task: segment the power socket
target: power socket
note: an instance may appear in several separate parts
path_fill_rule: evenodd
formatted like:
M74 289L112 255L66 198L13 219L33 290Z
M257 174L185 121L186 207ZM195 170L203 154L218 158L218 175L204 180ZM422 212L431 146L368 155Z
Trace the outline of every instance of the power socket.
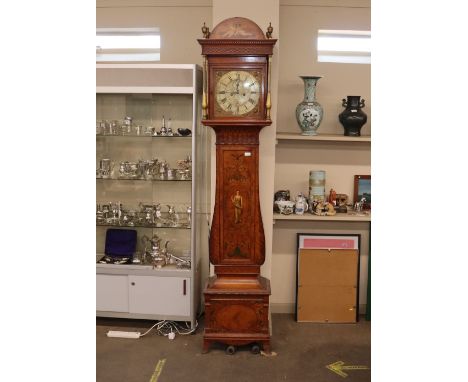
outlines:
M116 331L108 331L107 335L108 337L125 338L130 338L135 339L140 338L141 335L140 332L134 332Z

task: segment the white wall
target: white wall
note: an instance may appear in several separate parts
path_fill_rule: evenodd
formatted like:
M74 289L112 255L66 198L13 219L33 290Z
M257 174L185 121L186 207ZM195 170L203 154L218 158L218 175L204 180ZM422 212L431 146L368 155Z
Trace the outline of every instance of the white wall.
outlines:
M317 62L316 42L318 29L333 29L370 30L370 1L320 1L282 0L280 4L280 37L281 45L277 123L277 130L281 132L300 133L295 117L295 107L303 100L304 88L300 75L321 75L317 88L317 101L324 107L324 117L317 133L343 134L343 128L338 120L338 114L343 110L340 100L348 95L360 95L365 98L367 106L363 110L368 114L368 123L361 129L361 134L370 135L371 129L370 65L354 64L322 63ZM276 148L276 161L274 190L289 189L293 197L300 192L308 194L308 178L310 170L326 170L326 192L332 188L353 198L354 175L371 173L370 143L335 143L319 142L281 141ZM272 291L271 303L273 312L292 312L295 305L297 233L361 233L360 293L359 298L362 312L366 303L367 269L369 250L369 223L297 222L278 221L273 228L273 261L271 277Z
M202 38L201 27L205 21L210 26L212 18L212 12L211 1L203 0L180 0L176 1L152 0L97 0L96 19L96 26L100 28L108 28L115 27L119 28L142 27L159 27L161 36L161 58L159 63L180 64L202 64L201 50L196 38Z

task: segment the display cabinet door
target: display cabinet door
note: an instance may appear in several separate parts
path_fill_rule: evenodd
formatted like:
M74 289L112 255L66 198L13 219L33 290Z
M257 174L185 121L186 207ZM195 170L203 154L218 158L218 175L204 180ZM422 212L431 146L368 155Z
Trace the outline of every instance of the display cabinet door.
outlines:
M150 314L185 316L190 315L190 278L170 277L136 276L128 275L129 291L129 313Z
M128 312L129 308L128 283L128 276L124 275L112 275L96 274L96 311Z

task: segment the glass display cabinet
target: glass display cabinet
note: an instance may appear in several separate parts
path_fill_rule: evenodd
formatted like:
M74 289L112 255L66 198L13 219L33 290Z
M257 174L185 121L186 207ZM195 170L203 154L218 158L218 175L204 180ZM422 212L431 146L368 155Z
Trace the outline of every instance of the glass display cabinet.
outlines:
M200 128L202 72L198 65L125 64L97 64L96 81L96 269L97 276L96 291L97 316L188 321L194 329L199 302L199 250L209 240L199 228L209 210L209 199L205 190L209 190L209 138L205 129Z

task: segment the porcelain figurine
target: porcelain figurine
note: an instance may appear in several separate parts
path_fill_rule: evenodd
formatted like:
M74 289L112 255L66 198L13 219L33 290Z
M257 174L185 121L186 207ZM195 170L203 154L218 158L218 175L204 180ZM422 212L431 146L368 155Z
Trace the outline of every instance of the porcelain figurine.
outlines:
M364 203L366 202L366 198L364 196L360 201L355 203L354 208L355 211L357 212L361 212L363 211Z
M295 213L298 215L303 215L308 209L308 205L307 201L305 197L301 192L296 198L295 209Z
M336 214L336 211L331 203L319 202L315 205L313 212L315 215L324 216L332 216Z
M280 190L276 192L275 191L274 198L273 211L279 213L280 211L277 203L275 202L280 201L289 201L290 199L290 191L288 190Z
M347 213L347 209L348 195L344 194L336 194L336 204L337 208L336 209L338 213Z

